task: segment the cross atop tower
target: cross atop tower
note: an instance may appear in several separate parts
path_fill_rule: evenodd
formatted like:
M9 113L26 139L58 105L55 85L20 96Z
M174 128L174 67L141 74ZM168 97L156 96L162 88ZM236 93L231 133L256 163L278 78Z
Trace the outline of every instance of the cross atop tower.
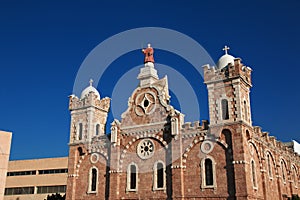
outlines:
M228 50L230 49L226 44L222 50L225 51L225 54L228 54Z
M90 84L91 87L93 84L93 80L91 78L89 82Z

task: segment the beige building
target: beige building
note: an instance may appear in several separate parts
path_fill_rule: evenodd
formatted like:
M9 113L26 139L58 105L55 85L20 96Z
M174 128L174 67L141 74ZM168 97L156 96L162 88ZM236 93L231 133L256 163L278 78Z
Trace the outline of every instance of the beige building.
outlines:
M8 167L5 190L4 200L36 200L34 199L42 200L46 198L48 194L59 193L64 194L66 190L67 174L67 167L68 157L62 157L60 158L51 158L41 159L27 160L9 161Z
M0 200L3 200L4 190L5 186L7 169L10 152L11 141L12 133L10 132L0 131Z

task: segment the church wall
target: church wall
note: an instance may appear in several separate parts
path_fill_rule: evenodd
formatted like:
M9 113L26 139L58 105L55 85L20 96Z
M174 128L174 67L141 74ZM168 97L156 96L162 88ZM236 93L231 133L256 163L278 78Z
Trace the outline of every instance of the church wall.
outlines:
M195 198L218 198L222 199L222 198L226 199L229 195L228 194L229 185L227 185L226 161L225 149L220 144L216 144L212 152L206 155L201 153L200 150L201 143L196 144L188 154L186 162L186 169L184 169L184 191L185 197L190 198L194 197ZM202 164L204 158L211 158L215 164L215 174L214 178L216 183L211 186L206 187L203 183L203 179L205 179L205 170Z
M93 157L92 158L93 154L88 154L85 150L83 146L81 148L83 149L82 156L78 151L78 146L74 146L70 148L70 155L71 153L75 156L69 158L69 173L67 191L67 199L104 199L106 192L106 181L107 167L106 169L107 163L106 158L102 155L97 153L97 157ZM91 191L91 171L93 168L97 169L97 186L96 191Z
M125 199L131 199L146 198L150 198L154 196L159 199L159 198L166 199L167 195L166 194L166 188L164 185L164 189L159 189L161 190L154 189L154 166L157 161L162 161L166 167L166 150L161 142L154 138L147 138L153 142L155 147L155 151L154 155L150 158L144 160L140 158L137 154L137 146L144 138L139 139L134 142L127 148L125 147L131 140L132 142L132 137L128 137L125 139L124 137L124 146L119 147L122 149L126 149L126 153L121 154L120 161L120 168L122 172L120 176L120 182L119 195L120 199L124 198ZM127 185L127 180L128 176L127 172L129 165L134 163L137 167L138 175L137 187L136 191L129 191ZM111 186L115 184L111 182Z
M105 124L110 100L98 100L99 107L94 107L93 95L89 95L80 100L76 97L71 99L72 114L69 165L68 191L67 200L100 198L115 199L164 199L241 200L284 199L298 193L300 157L295 154L284 145L252 125L250 101L251 75L252 70L241 63L241 59L234 59L234 61L223 68L204 66L204 79L208 89L210 124L205 122L200 125L198 121L194 123L184 122L184 115L172 107L169 103L167 77L159 80L153 62L146 62L139 75L140 85L132 94L128 101L128 109L121 115L122 121L115 120L111 125L111 141L103 141L106 139L99 137L94 137L95 123ZM94 194L87 193L89 184L89 170L94 166L99 169L98 180L99 178L98 192ZM157 178L155 166L159 162L163 163L164 182L163 187L155 188ZM87 136L84 141L76 141L77 134L76 125L80 120L84 121L84 132ZM102 161L92 162L94 149L103 153ZM77 148L83 144L93 146L82 155L78 155ZM271 165L267 161L267 151L271 155ZM144 140L150 141L150 146L141 145ZM84 107L85 103L90 103L91 108ZM106 158L110 165L108 171L106 164ZM146 146L154 151L145 150ZM296 164L292 170L292 164ZM134 182L134 186L129 185Z

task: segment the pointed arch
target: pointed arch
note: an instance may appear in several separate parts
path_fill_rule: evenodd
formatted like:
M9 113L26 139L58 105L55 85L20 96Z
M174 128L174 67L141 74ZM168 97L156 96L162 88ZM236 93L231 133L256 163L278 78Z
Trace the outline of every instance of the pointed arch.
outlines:
M251 159L250 163L251 171L250 169L251 173L251 177L253 188L253 189L257 189L258 188L257 184L257 180L256 167L255 161L252 159Z
M287 172L286 174L287 170L287 166L285 161L282 157L280 160L280 165L281 177L284 184L286 184L287 176Z
M292 176L293 176L292 179L293 183L294 181L294 187L297 188L298 188L298 173L297 169L293 163L291 166Z
M251 144L253 146L257 156L259 163L261 163L261 153L260 155L259 150L255 143L251 138L248 142L250 143L248 144Z
M267 169L269 178L272 179L273 177L272 165L271 160L272 159L270 154L268 151L266 155L267 159L266 157L267 163Z

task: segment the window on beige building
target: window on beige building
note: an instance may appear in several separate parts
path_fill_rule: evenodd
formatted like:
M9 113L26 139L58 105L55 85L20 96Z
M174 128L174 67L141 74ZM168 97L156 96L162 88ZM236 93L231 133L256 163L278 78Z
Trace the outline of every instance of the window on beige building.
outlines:
M34 194L34 188L33 186L31 187L19 187L9 188L5 188L5 192L4 195L21 195L30 194Z

